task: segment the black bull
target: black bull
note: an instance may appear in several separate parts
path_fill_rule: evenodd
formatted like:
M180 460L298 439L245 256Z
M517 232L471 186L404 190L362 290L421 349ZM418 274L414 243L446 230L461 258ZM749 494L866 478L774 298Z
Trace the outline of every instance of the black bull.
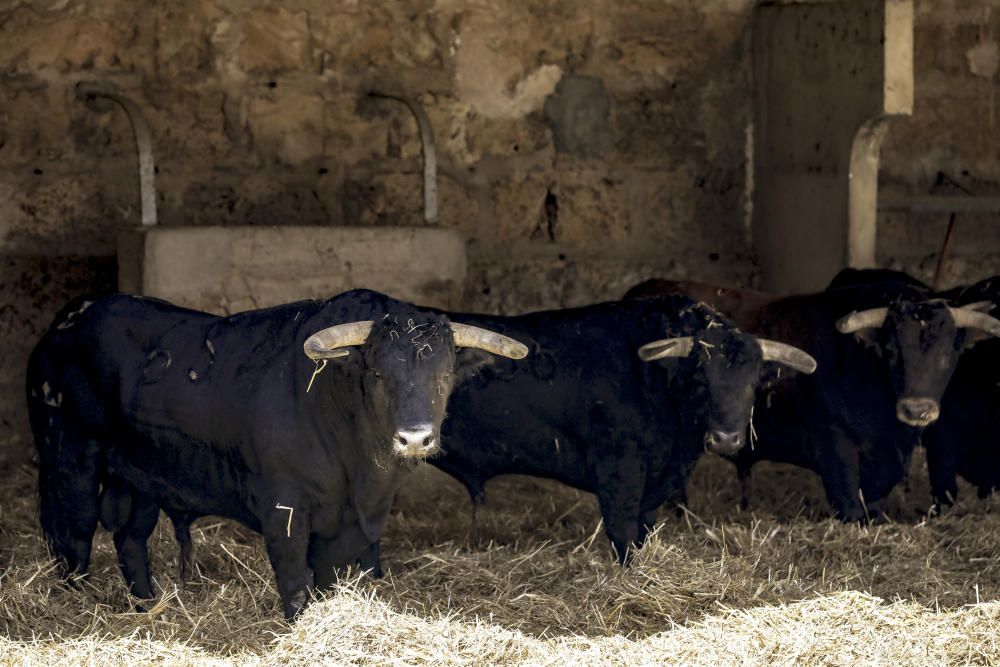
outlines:
M683 499L687 477L704 449L731 454L743 445L756 390L780 375L779 365L811 373L816 363L802 351L742 333L712 310L681 296L638 302L620 302L510 317L450 314L453 319L500 332L523 341L532 352L522 364L499 361L481 370L476 380L455 389L443 427L443 452L430 462L463 482L475 503L481 501L486 481L501 474L524 474L551 478L597 495L606 531L622 563L633 545L641 545L662 502Z
M883 271L848 271L835 278L832 288L820 293L765 300L756 292L748 296L755 306L739 311L750 331L801 347L817 358L818 373L775 386L760 396L754 410L754 427L760 440L734 457L742 480L748 485L750 467L759 460L773 460L809 467L821 476L827 496L836 514L845 520L857 521L881 513L889 492L905 475L910 456L923 428L938 418L942 396L963 350L984 336L1000 334L1000 322L973 309L951 307L928 288L906 276ZM630 290L629 297L673 292L677 285L671 281L649 281ZM738 302L738 290L725 290L727 297ZM711 290L702 290L700 296L711 297Z
M990 339L982 342L963 355L942 400L940 419L925 431L923 440L927 453L927 461L932 493L936 502L946 504L954 502L958 494L956 475L960 475L977 487L978 496L985 497L1000 485L1000 449L996 438L1000 428L1000 339ZM989 304L1000 303L1000 277L993 277L967 287L958 288L942 295L963 306L985 307Z
M339 568L359 562L366 567L377 559L376 545L392 499L412 462L435 453L448 396L457 382L490 356L478 350L519 358L527 351L514 340L451 322L446 316L361 289L323 302L303 302L221 318L158 301L118 295L70 304L59 315L30 357L27 378L29 414L39 456L40 519L45 536L65 575L86 572L98 519L113 533L123 573L137 597L152 597L146 543L162 506L185 534L190 519L209 514L232 518L263 534L286 616L297 613L312 588L329 586Z

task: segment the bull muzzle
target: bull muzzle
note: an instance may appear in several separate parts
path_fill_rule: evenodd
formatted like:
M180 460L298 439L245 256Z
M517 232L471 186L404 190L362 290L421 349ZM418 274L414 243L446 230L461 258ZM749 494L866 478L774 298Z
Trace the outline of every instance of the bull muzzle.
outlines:
M897 418L902 422L911 426L922 427L926 426L936 421L940 415L940 407L937 401L927 398L902 398L897 403Z
M394 453L402 457L413 459L423 459L433 455L439 450L439 441L436 430L431 424L421 424L397 430L392 439Z
M705 440L705 449L721 456L730 456L735 454L742 448L744 441L743 433L738 431L734 432L729 432L713 430L706 433Z

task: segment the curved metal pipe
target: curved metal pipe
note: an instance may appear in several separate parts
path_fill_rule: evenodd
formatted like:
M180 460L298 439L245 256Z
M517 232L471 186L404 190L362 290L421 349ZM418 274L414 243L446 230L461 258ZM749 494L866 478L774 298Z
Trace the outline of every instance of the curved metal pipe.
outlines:
M423 159L424 185L424 220L430 224L437 224L438 217L437 160L433 132L428 116L420 103L404 96L376 91L370 91L369 96L395 100L406 105L413 115L417 123L420 134Z
M155 163L153 154L150 128L138 105L126 96L110 91L108 87L97 82L79 82L76 86L76 96L84 102L97 98L105 98L118 104L125 112L130 122L135 140L139 166L139 181L141 204L141 223L144 227L157 225L157 214L155 180Z

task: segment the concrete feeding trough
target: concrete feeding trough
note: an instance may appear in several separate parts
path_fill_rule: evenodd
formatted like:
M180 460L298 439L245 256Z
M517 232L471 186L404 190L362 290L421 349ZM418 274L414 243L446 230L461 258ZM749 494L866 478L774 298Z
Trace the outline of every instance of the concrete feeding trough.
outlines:
M134 132L138 156L141 204L141 226L121 231L118 239L119 289L124 292L161 298L183 306L222 314L309 298L325 298L351 288L365 287L421 304L444 308L460 308L466 269L465 240L457 232L432 226L437 222L436 156L430 124L420 104L398 96L378 95L404 102L415 116L420 131L424 161L424 215L429 227L257 226L164 227L157 224L155 170L150 129L139 107L131 100L101 83L80 83L76 94L98 111L107 111L111 105L92 104L98 100L109 100L125 110Z

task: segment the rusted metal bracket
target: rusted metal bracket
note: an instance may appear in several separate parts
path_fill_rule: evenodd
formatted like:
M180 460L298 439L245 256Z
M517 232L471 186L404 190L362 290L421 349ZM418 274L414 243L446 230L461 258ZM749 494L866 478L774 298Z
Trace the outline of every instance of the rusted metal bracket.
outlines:
M432 127L423 106L417 101L401 95L376 91L369 91L369 96L395 100L406 105L415 118L420 133L423 161L424 183L424 220L429 224L436 224L438 220L437 158Z
M125 112L130 122L134 135L139 165L139 181L141 204L141 223L143 227L157 226L157 213L155 179L155 163L153 154L150 128L138 105L129 98L115 91L109 84L102 82L79 82L75 88L77 98L88 103L98 99L107 99L119 105ZM94 108L99 112L103 109Z

